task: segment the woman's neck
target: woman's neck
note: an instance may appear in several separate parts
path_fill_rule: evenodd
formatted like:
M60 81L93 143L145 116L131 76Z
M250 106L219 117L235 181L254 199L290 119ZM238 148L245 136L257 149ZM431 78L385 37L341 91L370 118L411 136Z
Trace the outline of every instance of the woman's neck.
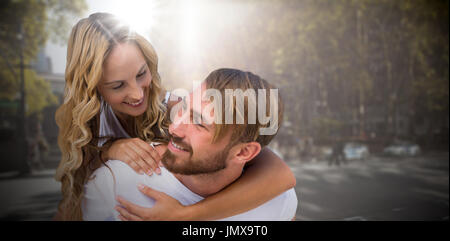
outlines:
M134 122L133 117L130 116L122 113L119 113L113 110L113 111L123 128L128 134L130 136L134 136L134 130L133 125L134 127Z

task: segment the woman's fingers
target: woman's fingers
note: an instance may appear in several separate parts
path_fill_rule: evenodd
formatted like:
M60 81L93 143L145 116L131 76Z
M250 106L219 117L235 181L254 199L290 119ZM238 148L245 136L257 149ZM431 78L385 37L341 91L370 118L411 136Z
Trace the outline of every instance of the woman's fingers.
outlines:
M130 150L127 150L127 154L129 157L129 158L126 162L134 169L136 170L136 169L132 167L137 167L138 173L142 174L145 173L148 175L152 175L152 173L153 173L151 168L146 162L139 154L135 149L131 149L130 147Z
M145 172L145 169L140 166L135 160L135 155L132 153L126 152L124 153L126 157L125 159L121 160L122 161L129 165L135 172L142 174Z
M125 139L117 141L110 149L108 157L111 159L115 159L120 160L126 163L131 167L138 173L145 173L151 176L155 172L159 174L161 173L160 166L161 157L157 151L150 145L137 137L132 139Z
M145 161L147 165L151 167L152 170L158 174L160 174L159 163L161 161L161 157L159 154L152 146L145 142L141 140L139 140L136 144L138 145L141 157Z
M142 145L141 142L144 142L136 137L130 144L128 151L132 151L133 160L140 166L141 166L145 173L146 173L150 176L156 168L154 164L152 166L153 158L148 152Z

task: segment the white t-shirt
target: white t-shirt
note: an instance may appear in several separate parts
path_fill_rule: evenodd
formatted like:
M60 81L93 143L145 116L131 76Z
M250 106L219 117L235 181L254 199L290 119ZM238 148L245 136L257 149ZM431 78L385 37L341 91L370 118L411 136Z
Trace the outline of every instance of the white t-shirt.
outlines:
M166 168L161 168L161 175L155 175L149 176L144 174L140 175L125 163L117 160L109 160L106 166L99 167L93 174L93 179L88 182L85 186L85 195L82 204L83 219L87 221L94 220L118 220L119 213L113 209L119 204L116 200L116 196L119 195L127 200L144 207L152 207L155 201L141 193L137 187L140 183L162 192L176 199L183 205L191 205L204 199L190 190L185 186L171 173ZM282 194L252 210L221 220L232 221L287 221L291 220L295 217L298 201L294 189L290 189Z

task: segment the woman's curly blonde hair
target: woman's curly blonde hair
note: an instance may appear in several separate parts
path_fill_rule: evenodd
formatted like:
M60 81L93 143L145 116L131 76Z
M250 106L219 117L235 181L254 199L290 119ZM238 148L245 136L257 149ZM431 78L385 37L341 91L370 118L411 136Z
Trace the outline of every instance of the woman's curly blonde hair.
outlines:
M68 44L67 61L65 76L65 92L64 101L57 111L55 118L59 129L58 144L63 154L55 176L56 180L60 181L63 198L58 207L59 217L64 220L82 220L81 203L83 198L84 186L92 173L102 163L99 157L99 149L97 144L99 140L99 124L101 104L101 97L97 90L97 86L102 76L103 65L110 52L118 43L134 43L142 52L152 75L152 86L147 88L149 105L145 113L134 119L134 133L128 133L144 140L151 140L159 138L164 138L166 126L164 119L165 108L160 99L162 89L161 82L157 69L157 55L151 44L141 36L131 30L129 26L123 24L112 15L107 13L95 13L81 20L73 27Z

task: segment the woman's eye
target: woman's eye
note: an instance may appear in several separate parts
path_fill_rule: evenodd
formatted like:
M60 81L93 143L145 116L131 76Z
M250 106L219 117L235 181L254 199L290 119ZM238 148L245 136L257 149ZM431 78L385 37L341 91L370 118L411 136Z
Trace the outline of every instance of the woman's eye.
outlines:
M145 75L147 71L144 71L136 76L139 77L137 78L141 77Z
M123 85L123 83L119 83L121 84L114 87L112 88L114 89L118 89L122 87Z

